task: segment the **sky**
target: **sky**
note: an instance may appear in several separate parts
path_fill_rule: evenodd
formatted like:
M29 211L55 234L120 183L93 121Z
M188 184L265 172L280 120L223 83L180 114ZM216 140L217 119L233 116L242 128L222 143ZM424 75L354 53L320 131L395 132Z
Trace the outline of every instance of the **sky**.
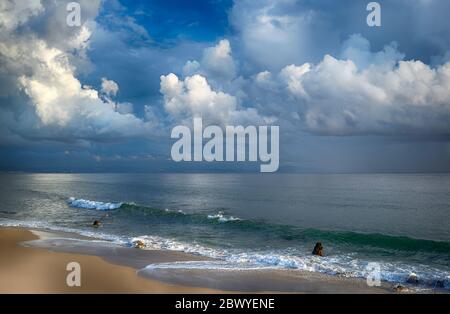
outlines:
M201 116L205 124L230 125L276 125L280 127L280 172L450 172L450 23L448 17L450 2L446 0L381 0L381 27L369 27L366 22L368 1L360 0L233 0L80 0L81 26L70 27L66 21L68 0L5 0L0 2L0 171L65 172L225 172L258 171L260 163L174 162L170 157L172 128L177 125L191 125L193 117Z

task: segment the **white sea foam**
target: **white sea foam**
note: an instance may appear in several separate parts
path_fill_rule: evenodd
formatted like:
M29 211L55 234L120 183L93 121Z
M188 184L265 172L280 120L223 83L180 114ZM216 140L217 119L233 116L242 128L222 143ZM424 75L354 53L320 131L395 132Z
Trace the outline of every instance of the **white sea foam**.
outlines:
M206 216L209 218L208 219L218 220L216 221L222 222L235 221L242 220L239 218L231 216L227 216L225 215L221 212L217 213L219 214L211 215Z
M163 269L200 269L223 270L270 269L288 269L322 273L344 277L367 278L367 266L370 261L360 259L351 254L344 254L337 256L319 257L293 250L259 251L250 252L236 249L212 248L197 244L192 244L156 236L142 236L131 239L134 241L141 240L148 249L157 249L179 251L214 258L214 261L165 263L148 265L146 270ZM416 273L422 286L434 286L439 280L446 289L450 289L450 276L448 272L423 265L412 265L379 261L381 280L396 283L405 283L412 272Z
M172 210L167 208L166 207L164 211L168 213L176 213L184 215L186 215L186 213L184 211L180 210Z
M82 199L77 199L73 197L70 197L67 201L68 204L73 207L88 209L99 210L103 211L112 210L120 208L123 204L122 202L115 203L105 202L94 201Z
M0 226L8 226L33 228L75 233L86 236L114 242L121 245L129 246L138 239L144 243L147 249L154 249L178 251L213 258L215 261L153 264L147 266L147 270L162 268L191 269L233 270L264 269L288 269L323 273L336 276L366 278L367 274L366 268L369 262L379 262L381 269L381 279L393 283L405 283L412 273L417 274L419 281L418 289L423 289L424 286L433 287L439 282L445 289L450 289L450 274L448 270L438 269L424 265L412 265L398 262L374 261L369 261L357 258L352 254L343 254L332 256L319 257L304 253L301 249L270 250L252 251L240 249L213 248L195 243L187 243L173 239L157 236L142 236L129 238L107 234L101 232L54 226L44 222L30 221L25 222L12 220L0 220Z
M180 262L175 262L159 263L151 264L145 267L143 271L149 271L163 269L189 269L193 270L197 269L214 270L224 270L222 271L231 270L253 270L268 269L272 269L272 267L267 267L259 265L254 265L250 264L242 265L238 269L235 264L225 261L178 261Z
M104 240L113 242L122 245L129 245L129 240L125 237L123 237L106 233L100 232L98 230L94 231L64 227L57 226L40 221L22 221L7 219L9 220L2 219L0 222L0 226L7 227L17 227L24 228L45 230L50 231L68 233L72 233L87 237L94 239Z

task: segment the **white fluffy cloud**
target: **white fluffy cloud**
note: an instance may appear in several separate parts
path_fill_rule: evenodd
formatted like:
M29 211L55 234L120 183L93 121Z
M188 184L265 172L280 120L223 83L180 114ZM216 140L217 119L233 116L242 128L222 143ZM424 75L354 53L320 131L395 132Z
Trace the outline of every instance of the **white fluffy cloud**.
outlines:
M197 74L208 77L208 79L220 84L233 80L236 76L236 63L232 56L232 51L230 43L227 39L223 39L214 46L206 48L203 53L201 61L193 60L188 61L183 68L183 74L186 76L190 76Z
M231 55L231 48L229 40L221 40L217 45L206 49L205 50L202 62L202 65L208 75L222 79L229 80L235 78L236 74L235 63Z
M370 52L370 46L367 41L359 36L355 36L344 45L343 56L353 59L338 59L326 54L321 62L315 65L307 63L299 66L295 65L286 66L277 74L262 72L256 76L255 83L258 87L257 92L268 95L278 94L280 101L295 103L295 115L300 121L299 127L304 130L322 134L362 134L366 133L377 134L450 134L450 61L434 69L420 61L398 61L403 57L392 44L379 52L374 53Z
M187 122L193 117L202 117L205 122L222 124L231 123L241 123L246 124L250 123L257 124L262 123L266 118L261 117L254 108L239 109L236 97L220 91L214 91L208 83L205 77L197 74L186 78L185 80L181 80L174 74L172 73L166 76L161 76L161 92L164 96L165 109L175 120Z
M340 58L346 60L352 60L360 71L365 69L370 66L374 65L381 66L386 66L390 68L396 65L397 62L404 59L405 55L399 52L398 50L397 43L393 42L383 48L381 51L373 53L371 50L370 42L360 34L354 34L342 44Z
M244 121L251 123L250 116L256 121L274 121L265 117L277 116L279 124L303 131L320 134L339 135L368 134L403 135L431 135L450 134L450 62L446 63L434 68L416 60L404 61L404 55L398 49L395 43L388 44L378 52L372 52L370 42L360 35L356 34L341 44L339 57L325 55L321 61L316 64L310 63L285 65L280 71L272 72L266 70L244 79L235 73L217 84L220 71L215 72L207 71L210 59L216 58L218 67L225 64L235 64L231 54L231 48L228 41L222 40L218 45L206 49L202 61L189 61L184 67L185 73L199 72L182 80L174 74L161 77L161 91L164 96L165 108L170 115L178 119L201 115L212 121L233 121L237 116L245 117ZM249 109L243 109L244 102Z
M5 0L0 2L0 26L8 30L13 29L22 24L28 21L30 17L38 14L42 12L44 8L39 0L21 1Z
M214 46L206 48L200 61L193 60L187 62L183 68L184 80L173 73L161 76L160 92L164 95L164 109L174 120L187 122L193 117L201 117L208 123L225 124L229 123L242 124L259 124L274 120L274 118L261 116L255 108L242 105L240 85L241 80L236 79L236 73L235 62L232 56L232 50L229 41L225 39L220 41ZM224 93L223 88L230 91Z
M118 92L119 88L118 84L112 80L109 80L105 78L102 78L101 91L107 95L110 96L116 96L117 92Z
M23 6L21 1L9 1L0 5L0 16L9 16L1 24L0 58L3 70L9 73L1 79L7 80L9 85L21 91L28 97L27 106L1 107L2 115L6 115L8 111L23 111L9 128L20 133L32 131L34 137L40 137L48 139L67 140L81 139L100 140L140 136L149 136L152 129L150 124L132 114L132 105L127 103L116 103L109 98L117 94L119 87L114 81L103 79L100 87L105 96L100 97L99 92L91 87L83 86L76 76L76 68L72 62L85 58L85 52L88 47L91 30L96 24L91 20L86 20L82 27L72 29L63 24L57 29L41 33L31 31L23 32L16 29L19 25L23 27L33 18L37 24L42 14L42 24L52 20L51 14L58 14L53 21L65 20L65 2L57 3L32 1L30 5ZM87 2L83 8L92 8L91 17L95 17L95 9L99 7L93 2ZM62 37L57 34L66 33Z
M29 42L35 48L30 57L40 66L30 75L22 75L19 79L20 86L29 97L31 104L40 120L39 127L47 127L60 128L74 137L89 138L115 136L135 136L141 134L145 131L145 123L133 115L128 113L123 114L116 110L116 104L110 100L102 101L97 91L89 87L83 87L74 75L67 57L63 52L57 49L47 47L43 41ZM103 90L112 96L118 89L118 85L111 81L103 81Z
M450 65L444 53L437 66L430 66L418 60L407 60L395 42L373 52L369 41L360 35L352 35L342 44L319 10L301 9L292 1L237 1L230 16L237 35L230 40L224 39L200 53L198 59L186 62L180 74L154 71L160 76L160 86L166 117L149 105L145 107L143 119L137 116L131 103L120 103L113 100L119 90L119 84L104 77L98 89L82 85L77 76L89 66L87 55L92 33L99 29L95 19L102 1L81 0L83 11L83 27L71 28L65 24L65 1L4 1L0 2L0 84L2 135L25 135L49 139L83 139L100 140L150 135L155 129L162 130L171 122L189 121L193 116L201 116L210 123L257 124L275 122L290 131L306 131L314 133L340 135L367 134L450 134Z

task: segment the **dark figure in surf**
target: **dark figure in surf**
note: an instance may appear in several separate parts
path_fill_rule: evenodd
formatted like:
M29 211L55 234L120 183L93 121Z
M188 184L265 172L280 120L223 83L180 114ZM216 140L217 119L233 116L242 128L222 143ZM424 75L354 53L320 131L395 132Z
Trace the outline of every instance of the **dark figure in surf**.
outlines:
M321 243L322 242L317 242L313 250L312 254L315 255L319 256L323 256L323 247Z

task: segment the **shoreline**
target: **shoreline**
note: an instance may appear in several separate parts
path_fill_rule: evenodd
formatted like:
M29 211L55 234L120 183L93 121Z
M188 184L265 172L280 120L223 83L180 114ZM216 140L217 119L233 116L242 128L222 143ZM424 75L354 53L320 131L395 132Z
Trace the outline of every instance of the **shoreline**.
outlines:
M137 275L134 268L111 263L98 256L57 252L30 247L25 247L21 243L40 239L30 229L10 227L0 227L0 293L19 293L23 294L34 293L166 293L172 294L177 293L189 294L194 293L220 293L225 292L204 288L196 288L170 284L144 278ZM81 287L69 287L66 283L66 278L69 273L66 269L67 264L76 261L81 265Z
M203 269L144 269L151 264L178 262L199 262L212 260L205 257L179 252L158 250L143 250L118 246L107 242L74 234L15 227L0 227L0 279L0 293L181 293L185 294L238 293L262 293L266 292L283 293L393 293L391 284L383 283L381 287L369 287L363 279L341 277L302 271L269 269L230 271ZM67 287L66 278L69 273L66 269L66 265L74 260L81 265L81 287Z

